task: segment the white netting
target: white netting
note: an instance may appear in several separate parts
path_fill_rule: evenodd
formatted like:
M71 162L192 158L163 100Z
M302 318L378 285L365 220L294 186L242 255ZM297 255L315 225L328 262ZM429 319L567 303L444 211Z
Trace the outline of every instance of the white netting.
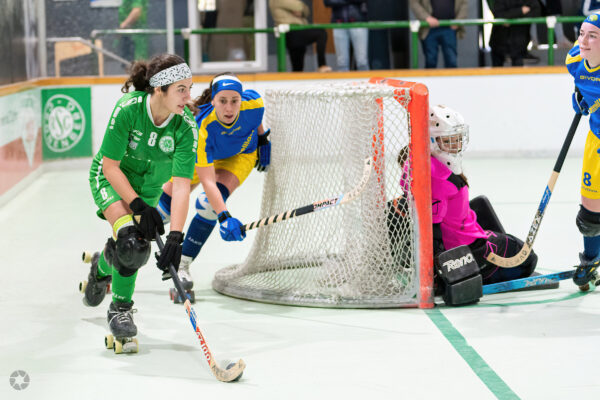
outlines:
M252 248L245 262L219 270L213 280L213 289L231 296L275 303L332 307L391 307L416 304L417 278L415 263L416 252L410 192L405 200L397 200L403 193L400 186L402 171L397 161L398 155L410 141L409 118L406 107L410 99L407 90L365 83L306 86L291 90L268 90L265 97L266 125L271 127L272 157L263 192L261 218L277 214L350 191L361 182L365 157L373 157L373 167L366 187L356 199L348 203L259 228ZM412 179L410 171L406 179L408 188Z

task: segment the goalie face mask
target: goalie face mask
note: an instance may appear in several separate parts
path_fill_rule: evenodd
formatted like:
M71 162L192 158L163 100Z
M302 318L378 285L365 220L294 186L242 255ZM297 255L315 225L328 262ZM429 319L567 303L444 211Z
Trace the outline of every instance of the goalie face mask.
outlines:
M430 144L430 149L433 156L448 167L454 174L462 174L462 155L467 146L469 138L469 129L468 125L464 123L464 119L461 114L449 108L442 105L438 105L430 108L429 122Z

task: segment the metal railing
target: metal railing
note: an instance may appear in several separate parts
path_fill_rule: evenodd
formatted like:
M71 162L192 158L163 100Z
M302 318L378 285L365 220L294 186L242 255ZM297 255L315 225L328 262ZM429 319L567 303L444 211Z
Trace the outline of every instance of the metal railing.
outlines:
M411 68L418 69L418 49L419 41L418 34L419 28L429 26L428 22L415 20L407 21L378 21L347 23L336 23L301 25L280 25L273 28L209 28L195 29L185 28L172 30L173 34L182 36L184 41L184 58L189 61L189 39L191 35L245 34L265 33L274 34L277 42L278 73L287 71L286 62L286 34L291 31L299 31L317 28L328 29L347 29L356 28L381 29L409 28L411 33ZM557 23L578 23L584 20L584 16L551 16L545 17L510 19L491 19L440 20L438 25L443 27L452 26L472 26L495 25L545 24L548 29L547 65L554 65L555 27ZM150 35L167 33L167 29L107 29L103 30L93 30L91 34L92 39L105 35L134 35L141 34Z

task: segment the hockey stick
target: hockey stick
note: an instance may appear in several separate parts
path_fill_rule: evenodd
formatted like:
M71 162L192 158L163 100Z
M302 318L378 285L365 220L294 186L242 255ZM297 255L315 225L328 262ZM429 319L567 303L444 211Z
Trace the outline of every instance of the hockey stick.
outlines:
M362 191L365 187L369 179L372 166L372 161L370 157L364 160L363 174L361 179L357 186L353 188L350 192L342 194L291 210L272 216L266 217L257 221L241 226L242 231L245 231L279 222L317 211L349 202L356 198Z
M521 250L515 256L504 258L492 252L486 257L487 261L504 268L511 268L519 265L526 260L530 253L540 225L553 190L563 164L575 133L581 118L581 113L576 113L574 117L567 135L565 139L551 175L532 223L525 242Z
M558 281L572 278L576 272L575 267L571 270L544 275L539 275L508 281L485 285L483 287L483 295L505 292L530 287L550 284Z
M209 349L204 337L197 324L198 319L194 309L193 309L175 269L171 263L169 269L174 284L181 299L185 299L184 306L198 338L199 338L202 350L212 372L219 381L226 382L231 382L240 379L245 368L245 362L241 359L236 363L230 364L227 369L223 369L218 366L210 350ZM156 232L156 241L160 251L163 251L164 245L161 236Z

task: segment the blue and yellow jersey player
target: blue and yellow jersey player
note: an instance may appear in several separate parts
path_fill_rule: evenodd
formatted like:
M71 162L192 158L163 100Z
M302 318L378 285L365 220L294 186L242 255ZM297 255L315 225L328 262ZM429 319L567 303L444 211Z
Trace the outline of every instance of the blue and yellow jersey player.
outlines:
M194 107L198 108L196 119L199 129L199 139L197 151L195 174L192 180L193 188L200 182L205 190L199 194L196 203L196 213L187 231L183 245L181 262L178 274L187 289L191 289L193 283L189 270L190 263L195 259L219 220L221 237L226 241L243 240L246 234L241 229L242 224L227 211L225 202L237 187L242 184L255 166L260 171L265 171L270 162L270 143L267 137L270 131L264 131L262 124L264 112L263 100L255 90L243 90L243 83L233 74L227 72L214 77L209 86L194 102ZM166 222L170 216L171 181L164 185L158 208Z
M572 96L573 106L576 112L585 115L589 115L589 122L590 130L586 140L582 170L581 193L581 206L576 218L577 227L583 235L584 250L580 255L581 264L578 268L573 279L582 290L589 288L588 282L595 280L596 270L600 260L600 163L598 157L600 149L600 14L590 14L581 25L578 40L569 52L566 59L566 65L570 74L574 77L575 91Z

